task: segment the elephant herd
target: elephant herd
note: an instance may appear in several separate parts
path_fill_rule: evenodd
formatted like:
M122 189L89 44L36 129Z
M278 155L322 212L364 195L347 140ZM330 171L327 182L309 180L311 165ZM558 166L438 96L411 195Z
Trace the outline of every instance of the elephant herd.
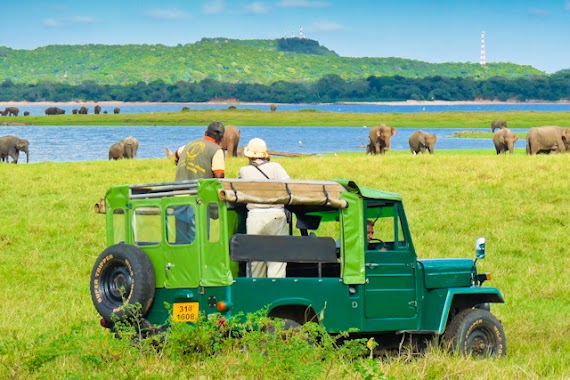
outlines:
M390 148L391 137L397 133L396 129L385 124L381 124L381 125L373 127L369 130L369 143L366 147L366 154L380 154L384 155ZM437 136L434 134L430 134L420 130L418 130L411 134L409 138L409 144L410 150L413 154L424 153L427 151L431 154L433 154L435 149L435 144L437 141Z
M65 114L65 110L58 107L48 107L45 111L45 115L56 115ZM88 114L89 110L88 107L82 106L78 109L76 108L72 109L72 114ZM102 109L100 105L96 105L94 108L94 114L100 114ZM120 114L120 108L116 106L113 110L113 114ZM109 112L105 110L102 114L106 114Z
M5 116L18 116L20 111L18 107L7 107L3 110L5 111L0 110L0 115ZM29 114L29 112L24 112L24 116L30 115Z
M557 126L542 126L530 128L527 134L526 141L526 153L531 155L540 154L561 153L570 151L570 128L564 128ZM493 134L493 140L497 154L505 154L508 150L512 155L514 152L514 145L518 140L518 136L507 128L507 122L502 120L494 120L491 124L491 129L493 133L497 128L499 130Z
M0 110L0 115L5 116L18 116L21 110L17 107L7 107L3 110L4 111ZM45 115L62 115L66 112L64 109L57 107L49 107L45 109ZM73 109L71 114L88 114L88 107L82 106L78 109ZM100 114L102 109L100 105L96 105L94 108L94 114ZM113 114L120 114L120 108L116 106L113 110ZM30 115L30 111L26 111L22 113L25 117ZM103 113L106 114L109 112L105 110Z
M134 136L130 136L114 144L109 148L108 157L109 160L118 160L123 158L128 159L132 159L136 158L137 150L138 152L139 142Z
M529 129L526 140L526 150L527 154L542 154L559 153L570 151L570 128L564 128L557 126L542 126ZM373 127L369 130L369 142L366 148L366 154L385 154L390 148L390 143L391 137L397 133L395 128L380 123L380 125ZM493 120L491 124L491 129L494 133L493 140L497 154L506 154L506 152L514 153L514 146L518 139L517 135L507 128L507 122L502 120ZM418 130L411 134L409 138L410 151L415 154L428 152L433 155L437 138L435 134L431 134Z

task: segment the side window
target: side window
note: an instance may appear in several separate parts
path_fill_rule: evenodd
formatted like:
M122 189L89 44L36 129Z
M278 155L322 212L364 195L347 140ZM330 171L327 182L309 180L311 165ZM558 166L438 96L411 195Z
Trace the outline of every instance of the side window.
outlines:
M381 217L376 220L374 224L374 232L373 237L377 238L386 243L393 242L395 241L395 231L394 216L389 216L387 217Z
M160 208L156 207L139 207L134 210L132 224L134 241L136 245L142 246L143 245L156 245L160 243L161 239L161 227Z
M178 245L191 244L195 239L196 230L195 225L195 211L193 207L188 205L169 206L166 211L166 232L167 242L174 245Z
M208 233L208 242L213 243L218 242L220 238L220 230L219 213L218 204L213 202L209 203L207 209L208 215L207 219L208 223L207 229Z
M113 241L115 245L126 240L125 221L125 214L124 209L118 208L113 210Z
M405 248L407 245L407 241L406 243L401 217L400 218L398 214L397 227L398 225L398 232L397 237L398 247L403 248Z
M374 207L368 207L366 211L367 221L367 229L368 249L371 250L379 249L384 250L396 250L399 248L405 248L407 245L405 238L402 221L399 214L397 205L388 204L385 204Z

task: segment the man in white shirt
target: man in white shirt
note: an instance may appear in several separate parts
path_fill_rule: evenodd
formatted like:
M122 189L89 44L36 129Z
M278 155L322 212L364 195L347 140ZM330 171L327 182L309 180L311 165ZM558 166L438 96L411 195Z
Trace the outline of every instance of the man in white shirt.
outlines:
M266 144L262 139L254 138L248 144L244 151L244 156L249 157L249 164L241 168L239 172L239 178L250 179L278 179L282 180L291 178L280 164L270 161L270 157L268 153ZM288 226L285 211L283 205L275 205L253 204L251 203L247 205L248 213L246 224L248 234L257 235L288 235ZM252 262L252 271L253 277L268 277L273 278L282 277L286 277L286 262Z

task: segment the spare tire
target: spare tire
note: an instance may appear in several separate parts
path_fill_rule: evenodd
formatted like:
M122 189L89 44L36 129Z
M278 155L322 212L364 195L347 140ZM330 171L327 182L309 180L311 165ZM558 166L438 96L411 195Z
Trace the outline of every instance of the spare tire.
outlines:
M153 302L156 282L154 269L150 260L146 253L137 247L121 243L109 247L100 254L95 263L90 278L91 297L97 311L106 321L113 321L112 314L121 322L131 317L133 310L124 306L141 304L141 316L146 316Z

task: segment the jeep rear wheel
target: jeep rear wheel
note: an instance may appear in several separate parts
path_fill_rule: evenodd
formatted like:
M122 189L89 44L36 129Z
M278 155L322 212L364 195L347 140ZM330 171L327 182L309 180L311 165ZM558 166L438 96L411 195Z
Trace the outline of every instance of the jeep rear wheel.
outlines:
M506 355L506 338L503 327L500 321L487 310L477 308L464 310L455 316L447 328L444 334L444 341L450 350L455 351L465 356L484 357L495 357L500 358Z
M132 317L132 311L125 306L141 304L141 316L145 316L152 304L155 292L155 273L151 262L147 254L137 247L121 243L109 247L103 251L95 262L91 275L90 284L92 300L99 314L107 321L112 321L113 314L120 322Z

